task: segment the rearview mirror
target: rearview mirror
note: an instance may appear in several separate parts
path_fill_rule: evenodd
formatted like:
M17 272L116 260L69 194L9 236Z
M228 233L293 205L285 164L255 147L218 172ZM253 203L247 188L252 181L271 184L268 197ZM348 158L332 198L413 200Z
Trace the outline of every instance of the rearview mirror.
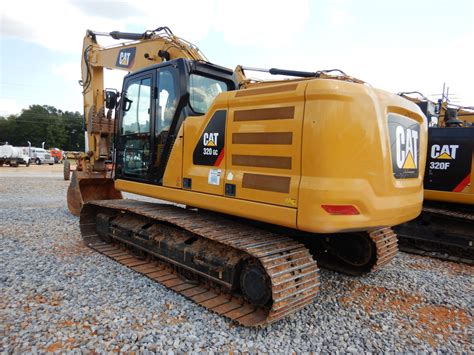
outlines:
M105 93L106 99L105 97L106 108L109 109L113 109L116 107L118 99L118 93L116 90L112 89L106 89Z

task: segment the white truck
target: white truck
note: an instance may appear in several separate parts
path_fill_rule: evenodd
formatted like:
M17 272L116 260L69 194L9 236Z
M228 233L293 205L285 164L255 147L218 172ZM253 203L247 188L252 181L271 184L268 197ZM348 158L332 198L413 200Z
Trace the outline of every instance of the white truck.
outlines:
M0 145L0 167L6 164L12 167L16 167L20 164L24 164L28 167L31 160L29 156L23 152L21 148L11 146L11 145L6 144L4 145Z
M54 160L51 156L50 152L42 148L32 147L17 147L22 150L23 154L29 156L31 162L33 162L38 165L45 164L53 165L55 161Z

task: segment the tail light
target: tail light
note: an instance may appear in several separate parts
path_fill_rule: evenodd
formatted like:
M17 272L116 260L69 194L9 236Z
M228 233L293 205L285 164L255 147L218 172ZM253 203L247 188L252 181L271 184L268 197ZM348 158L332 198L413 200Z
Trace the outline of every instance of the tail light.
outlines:
M358 215L360 214L356 207L352 205L321 205L322 208L328 213L332 215Z

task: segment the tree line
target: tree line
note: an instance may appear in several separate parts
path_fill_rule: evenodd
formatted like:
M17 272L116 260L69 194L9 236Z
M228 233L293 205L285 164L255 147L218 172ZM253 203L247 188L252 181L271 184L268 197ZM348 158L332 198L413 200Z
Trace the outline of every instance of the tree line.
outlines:
M7 117L0 116L0 142L7 142L12 145L17 146L28 146L28 141L35 147L41 147L43 142L45 142L45 149L58 148L68 151L84 151L83 115L78 112L63 111L52 106L46 105L32 105L27 109L23 109L20 115L11 115Z

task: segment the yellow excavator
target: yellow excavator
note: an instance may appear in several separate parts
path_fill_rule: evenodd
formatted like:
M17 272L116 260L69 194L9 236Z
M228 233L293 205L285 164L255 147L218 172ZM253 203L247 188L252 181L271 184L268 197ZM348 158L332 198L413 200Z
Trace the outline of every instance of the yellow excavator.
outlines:
M426 158L427 130L426 118L416 104L398 96L372 87L338 70L307 72L272 68L269 73L284 75L293 79L259 82L247 79L244 72L253 69L239 66L232 70L210 63L194 45L176 36L166 26L140 34L117 32L107 33L88 31L84 39L82 73L87 151L79 159L68 190L68 207L73 214L80 216L80 230L87 245L219 314L246 326L262 326L280 319L312 302L319 289L319 265L355 276L374 271L390 262L397 253L397 239L391 227L417 217L421 210L423 195L422 183ZM103 87L104 68L128 70L121 93ZM98 44L97 37L102 35L129 42L105 48ZM158 199L155 203L121 198L122 191Z
M405 92L400 95L418 104L429 120L428 139L428 153L424 181L424 196L425 200L422 214L414 220L396 227L401 250L474 265L474 173L474 108L454 105L450 103L444 88L442 98L436 102L431 101L419 92Z

